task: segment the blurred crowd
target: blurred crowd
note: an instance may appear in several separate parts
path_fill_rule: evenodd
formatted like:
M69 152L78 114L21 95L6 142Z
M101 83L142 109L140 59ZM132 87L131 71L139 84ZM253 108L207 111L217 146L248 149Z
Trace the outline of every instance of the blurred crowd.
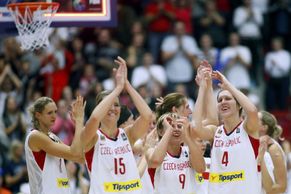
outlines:
M26 109L36 99L41 96L48 96L57 102L58 110L58 116L52 131L60 137L64 143L70 145L74 134L74 125L71 120L68 113L70 105L77 94L83 95L87 102L85 116L88 117L95 106L95 100L96 94L103 90L110 90L114 88L114 81L111 69L115 67L114 60L117 56L122 56L127 62L129 73L129 80L146 101L150 107L155 110L155 99L170 92L179 92L189 97L189 103L193 108L197 95L197 89L194 81L199 60L207 59L214 69L223 72L233 85L245 93L261 109L273 112L278 111L283 114L284 120L290 119L281 125L287 132L290 128L291 90L290 83L291 55L291 2L287 0L117 0L118 26L114 28L58 28L50 29L50 46L33 52L21 50L19 42L15 36L0 37L0 166L0 183L14 193L19 193L21 184L27 182L27 173L24 158L23 143L27 132L31 126L31 121ZM134 107L128 96L125 94L121 96L121 103L128 106L135 113ZM287 138L282 145L291 162L291 154L290 143ZM82 174L74 172L78 180L76 186L88 184ZM84 167L76 167L69 163L68 166L74 171L83 172Z

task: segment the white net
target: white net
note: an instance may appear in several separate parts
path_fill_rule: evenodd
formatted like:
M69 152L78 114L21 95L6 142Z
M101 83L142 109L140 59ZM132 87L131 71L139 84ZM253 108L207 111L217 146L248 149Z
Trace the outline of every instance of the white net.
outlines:
M19 35L19 39L21 43L21 48L25 50L33 50L48 46L49 42L48 39L48 35L47 31L52 21L52 17L56 12L58 8L58 4L42 4L30 6L29 5L23 5L22 6L20 2L19 5L16 5L12 8L8 6L10 12L14 19Z

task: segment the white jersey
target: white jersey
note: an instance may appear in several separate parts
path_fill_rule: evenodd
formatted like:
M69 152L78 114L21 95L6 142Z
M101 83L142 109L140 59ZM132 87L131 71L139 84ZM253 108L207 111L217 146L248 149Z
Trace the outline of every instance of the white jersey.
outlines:
M25 143L25 153L29 179L30 191L31 194L48 194L57 193L66 194L70 194L69 181L66 170L64 160L65 159L52 156L41 150L41 151L37 152L33 152L29 147L28 142L31 134L37 131L32 131L27 135ZM50 137L52 141L59 142L59 139L55 135L51 133Z
M144 173L141 178L142 186L142 194L153 194L154 192L153 183L152 185L151 179L147 168L144 172ZM140 161L141 157L136 155L135 154L136 163L138 163Z
M133 155L132 149L127 136L123 129L119 129L116 138L114 139L108 137L103 133L99 130L97 131L98 139L97 143L91 150L86 153L86 162L87 166L90 176L90 187L89 194L119 193L141 194L141 189L142 187L137 167L136 162Z
M206 168L205 172L201 173L196 173L195 179L196 191L197 194L208 194L208 190L209 176L211 160L211 158L205 157L204 160L205 160Z
M189 156L189 152L188 147L182 145L181 149L181 153L179 157L175 156L172 156L168 153L167 153L161 165L155 170L154 179L154 184L155 194L192 194L196 193L195 190L195 171L191 167Z
M211 153L211 163L209 185L209 194L260 194L261 190L261 186L260 169L257 163L257 159L259 144L259 140L253 138L248 135L243 126L243 121L235 127L231 133L227 134L223 126L218 127L215 133L213 145Z
M274 170L274 166L271 156L269 152L265 152L264 156L264 160L266 165L266 167L270 176L275 183ZM284 157L285 155L285 154L283 150L277 141L273 139L274 144L276 144L280 149L283 155ZM266 192L263 187L262 190L261 194L262 192L262 194L266 194ZM285 157L285 162L286 160L285 167L287 164L287 160Z

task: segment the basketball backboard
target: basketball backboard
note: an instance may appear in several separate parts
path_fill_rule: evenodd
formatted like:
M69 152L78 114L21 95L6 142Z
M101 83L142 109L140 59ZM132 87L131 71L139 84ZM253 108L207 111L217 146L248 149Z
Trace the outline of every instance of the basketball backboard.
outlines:
M8 3L25 2L57 2L61 4L57 12L53 17L51 27L63 27L82 26L95 27L99 26L106 27L113 27L117 25L117 14L116 8L117 0L0 0L0 33L8 30L8 34L15 26L14 21L9 12L6 6Z

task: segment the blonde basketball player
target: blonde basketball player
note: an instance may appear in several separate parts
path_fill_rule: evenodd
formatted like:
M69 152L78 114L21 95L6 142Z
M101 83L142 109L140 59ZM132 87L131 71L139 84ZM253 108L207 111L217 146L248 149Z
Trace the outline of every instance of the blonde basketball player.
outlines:
M286 158L283 149L277 141L282 133L282 128L278 124L276 118L270 113L266 111L259 111L260 125L260 137L261 143L260 147L265 146L265 152L263 161L264 161L266 168L262 168L262 177L263 187L262 194L276 193L283 193L286 191L287 183L287 168L286 164L287 164Z
M75 122L75 135L71 146L68 146L62 143L57 136L53 134L50 130L56 119L56 115L57 107L54 101L50 98L46 97L42 97L36 100L33 105L29 108L32 118L34 128L28 135L25 142L25 150L28 173L29 178L30 192L32 194L48 194L57 193L68 194L70 193L69 182L64 162L64 159L79 162L84 162L82 155L82 147L80 139L81 130L83 126L84 116L84 107L83 98L79 96L76 101L72 105L72 118Z
M148 166L154 170L154 184L155 194L192 194L196 193L195 189L195 176L196 172L200 173L205 171L205 164L202 151L195 140L193 140L190 134L190 123L186 117L180 118L178 114L174 113L166 113L159 118L157 122L157 131L160 141L156 147L148 150L146 155L148 162ZM183 145L184 142L187 145Z

